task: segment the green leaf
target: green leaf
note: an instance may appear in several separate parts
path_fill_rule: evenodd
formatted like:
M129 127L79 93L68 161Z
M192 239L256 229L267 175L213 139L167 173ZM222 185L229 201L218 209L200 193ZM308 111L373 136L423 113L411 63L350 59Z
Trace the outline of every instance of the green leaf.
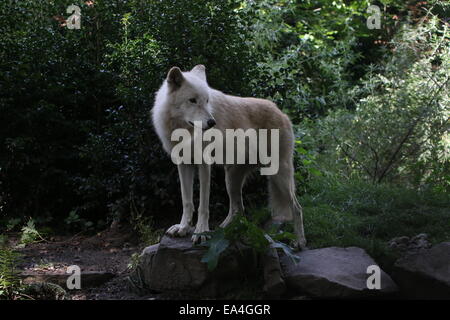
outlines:
M318 170L314 168L308 168L308 171L312 174L316 176L321 176L322 174L323 173Z
M226 250L229 246L230 242L226 239L224 234L223 229L220 229L215 232L213 232L211 238L204 243L203 245L210 247L202 258L201 262L207 263L208 269L210 271L214 270L217 266L221 253Z

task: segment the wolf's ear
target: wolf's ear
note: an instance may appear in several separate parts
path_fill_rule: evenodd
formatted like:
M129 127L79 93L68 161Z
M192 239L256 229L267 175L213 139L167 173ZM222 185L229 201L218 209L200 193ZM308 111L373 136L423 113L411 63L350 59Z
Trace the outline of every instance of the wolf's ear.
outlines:
M168 83L171 89L175 90L181 87L182 84L184 80L184 77L181 70L177 67L172 67L169 72L167 78Z
M204 65L200 64L201 65L196 65L191 71L191 73L193 73L198 77L203 80L206 81L206 69Z

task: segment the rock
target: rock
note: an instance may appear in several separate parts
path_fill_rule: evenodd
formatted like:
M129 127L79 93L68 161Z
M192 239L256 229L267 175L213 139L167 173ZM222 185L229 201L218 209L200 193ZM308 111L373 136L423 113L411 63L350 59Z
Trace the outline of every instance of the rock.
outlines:
M410 238L406 236L400 236L402 237L397 237L390 240L389 242L389 246L393 248L395 248L401 245L403 245L407 246L409 243Z
M397 286L387 274L380 269L380 282L381 288L369 290L367 286L367 281L372 272L368 274L366 269L370 266L377 264L363 249L354 247L344 248L330 247L319 249L302 251L297 254L301 260L296 264L290 257L285 256L281 258L281 264L287 286L296 291L320 298L358 298L391 294L398 290Z
M423 233L411 238L409 246L411 251L418 251L431 248L431 244L428 240L428 235L424 233Z
M289 299L290 300L313 300L309 297L304 295L302 296L294 296Z
M390 248L398 250L402 254L410 254L419 252L428 249L432 246L428 240L428 235L424 233L415 236L411 238L405 236L393 238L393 239L389 241L388 245Z
M146 281L148 278L147 274L147 270L151 270L153 264L153 260L159 247L159 244L156 244L145 248L139 258L139 263L132 274L128 278L129 290L134 292L139 295L143 296L151 290L146 283Z
M434 246L430 249L421 251L413 254L409 254L401 258L395 262L393 276L396 281L399 285L403 293L408 297L426 299L450 299L450 242L445 242Z
M264 267L264 280L265 284L264 287L264 291L268 297L273 298L277 298L281 296L286 290L286 285L284 281L278 254L276 249L272 248L267 251L267 252L262 258L262 263Z
M67 292L60 286L56 284L52 283L33 283L28 285L24 287L24 292L27 296L31 296L34 300L67 300Z
M183 292L200 296L216 297L234 288L239 288L242 280L246 275L254 273L257 267L257 260L252 249L243 246L238 249L228 248L226 254L220 258L217 268L212 271L208 271L206 263L200 262L207 249L201 246L193 245L190 237L180 238L175 238L164 236L159 245L148 247L142 253L140 262L135 271L129 278L132 290L140 294L151 292Z

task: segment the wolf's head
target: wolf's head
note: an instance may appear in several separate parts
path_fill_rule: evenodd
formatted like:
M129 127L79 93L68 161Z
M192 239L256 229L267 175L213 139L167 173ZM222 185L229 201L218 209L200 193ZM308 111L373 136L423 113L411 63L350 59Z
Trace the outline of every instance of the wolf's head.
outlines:
M171 68L167 76L168 94L169 103L171 110L171 115L181 122L183 122L188 126L193 126L201 124L203 131L214 126L216 122L212 114L212 108L210 102L210 90L206 78L205 67L202 65L198 65L188 72L183 72L177 67Z

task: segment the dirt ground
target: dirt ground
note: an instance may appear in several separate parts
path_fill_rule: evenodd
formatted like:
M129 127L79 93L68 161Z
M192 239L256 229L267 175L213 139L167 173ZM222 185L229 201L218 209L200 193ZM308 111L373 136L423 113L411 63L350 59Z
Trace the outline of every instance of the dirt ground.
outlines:
M68 266L75 265L79 266L82 274L81 281L81 290L68 290L62 285L67 292L70 300L98 300L123 299L127 300L156 299L158 296L138 296L129 291L127 277L130 272L129 265L133 254L142 252L143 246L139 245L134 232L127 227L118 227L90 236L81 235L52 237L46 241L30 244L18 250L22 255L22 262L19 267L27 277L25 281L33 282L46 277L50 279L67 279L66 270ZM95 275L95 281L85 281L83 287L83 272L88 272Z

